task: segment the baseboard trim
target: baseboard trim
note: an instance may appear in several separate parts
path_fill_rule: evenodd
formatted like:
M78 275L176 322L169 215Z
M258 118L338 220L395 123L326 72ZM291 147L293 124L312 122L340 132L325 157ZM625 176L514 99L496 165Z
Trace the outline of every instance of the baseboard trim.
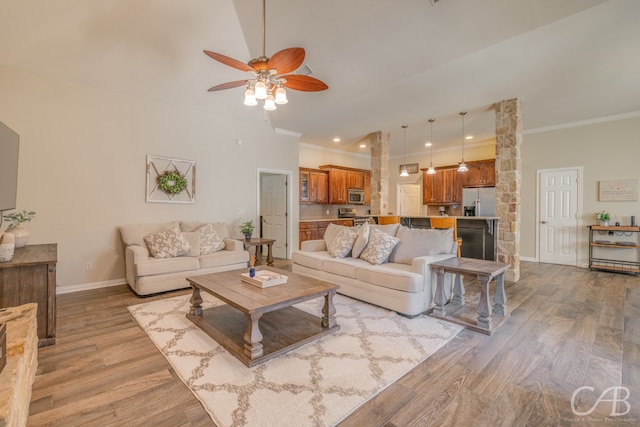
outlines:
M521 261L532 262L536 263L538 262L537 258L533 257L520 257Z
M127 283L125 278L120 279L116 279L107 281L95 282L90 283L67 286L60 286L56 288L56 295L58 295L96 289L109 287L122 285Z

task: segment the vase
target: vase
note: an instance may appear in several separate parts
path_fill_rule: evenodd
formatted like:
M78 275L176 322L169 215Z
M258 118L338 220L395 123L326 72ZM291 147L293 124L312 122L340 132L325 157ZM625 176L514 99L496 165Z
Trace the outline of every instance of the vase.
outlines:
M0 233L0 262L8 262L12 260L14 255L15 243L15 238L13 234L5 233L4 235Z
M29 232L23 227L18 226L12 228L5 231L7 233L12 233L15 237L15 248L19 248L24 247L27 243L29 236Z
M245 234L245 238L247 241L251 240L252 236L252 233L248 234Z
M610 224L609 220L600 220L600 226L609 226Z

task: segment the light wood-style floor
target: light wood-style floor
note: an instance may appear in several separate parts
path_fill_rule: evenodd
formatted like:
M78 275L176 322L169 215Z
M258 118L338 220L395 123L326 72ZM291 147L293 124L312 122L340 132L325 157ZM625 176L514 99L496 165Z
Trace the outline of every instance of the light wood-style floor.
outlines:
M549 264L522 263L521 281L506 286L511 316L497 332L488 336L466 330L399 381L353 413L341 426L529 426L608 425L619 426L640 425L640 278ZM57 345L40 350L38 371L34 385L28 424L32 426L137 426L213 426L212 421L151 341L129 314L127 306L142 302L125 285L58 296ZM622 393L614 409L622 416L612 416L612 402L603 401L595 405L602 391L620 385L629 390L629 397ZM581 386L592 386L594 390L584 389L576 401L579 411L595 410L588 415L578 416L572 413L571 401L573 392ZM477 290L477 283L467 282L467 296L472 297ZM190 293L186 290L144 299L149 300ZM604 398L611 400L614 394L611 390Z

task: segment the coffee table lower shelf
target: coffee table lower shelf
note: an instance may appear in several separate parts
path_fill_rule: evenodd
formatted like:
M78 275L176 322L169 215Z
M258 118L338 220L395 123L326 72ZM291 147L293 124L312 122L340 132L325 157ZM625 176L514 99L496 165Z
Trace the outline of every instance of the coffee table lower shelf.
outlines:
M340 329L339 325L327 328L322 326L322 319L306 312L291 306L265 313L260 318L260 331L263 336L263 355L256 358L249 358L244 351L245 341L244 337L248 327L248 319L242 312L226 304L225 305L204 309L202 316L187 314L188 318L245 365L249 367L262 363Z

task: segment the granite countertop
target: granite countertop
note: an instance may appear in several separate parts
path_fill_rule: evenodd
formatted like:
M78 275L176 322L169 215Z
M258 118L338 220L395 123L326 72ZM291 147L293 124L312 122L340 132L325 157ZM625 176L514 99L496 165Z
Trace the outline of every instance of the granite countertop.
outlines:
M462 220L499 220L500 218L496 216L447 216ZM413 216L403 217L406 218L422 218L427 219L432 217L437 218L441 217L442 216L434 215L430 215L428 216Z
M311 222L330 221L346 220L350 220L353 218L343 218L333 217L331 218L326 218L306 219L300 219L299 222Z

